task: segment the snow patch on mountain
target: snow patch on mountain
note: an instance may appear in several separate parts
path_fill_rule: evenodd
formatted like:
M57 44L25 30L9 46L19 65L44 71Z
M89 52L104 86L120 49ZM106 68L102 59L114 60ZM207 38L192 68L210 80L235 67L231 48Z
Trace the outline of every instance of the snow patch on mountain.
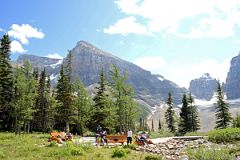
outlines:
M159 76L157 77L160 81L164 81L164 78Z
M52 67L54 70L59 64L60 66L63 62L63 59L60 59L57 63L49 65L51 66L49 67Z
M51 82L53 79L56 83L57 82L58 74L57 75L51 74L50 77Z

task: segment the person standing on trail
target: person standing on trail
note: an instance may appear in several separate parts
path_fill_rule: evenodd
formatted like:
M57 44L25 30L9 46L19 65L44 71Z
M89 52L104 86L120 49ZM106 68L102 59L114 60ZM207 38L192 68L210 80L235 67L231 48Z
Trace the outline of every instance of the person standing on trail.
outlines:
M127 145L132 143L132 130L130 128L127 133Z

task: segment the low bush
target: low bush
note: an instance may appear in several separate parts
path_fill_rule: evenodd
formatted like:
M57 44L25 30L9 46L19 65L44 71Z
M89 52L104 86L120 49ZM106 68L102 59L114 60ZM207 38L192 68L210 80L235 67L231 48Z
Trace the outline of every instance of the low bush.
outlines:
M113 151L112 157L114 158L115 157L122 158L120 157L124 157L130 152L128 150L121 148L115 148Z
M58 146L56 142L55 141L51 141L47 146L48 147L54 147Z
M145 156L144 160L163 160L162 156L156 155L149 155Z
M82 148L78 148L74 147L76 148L71 148L70 151L71 155L76 156L80 156L84 154L84 150Z
M229 154L229 151L225 149L220 149L222 150L216 149L214 149L214 148L210 150L211 149L201 148L197 148L199 149L189 150L187 152L189 159L194 160L232 160L234 159L234 155Z
M126 145L122 148L128 148L134 150L136 150L137 146L136 144L128 144L130 145Z
M240 140L240 128L228 128L226 129L222 129L210 131L208 134L208 140L212 142L218 143L222 143L238 141Z

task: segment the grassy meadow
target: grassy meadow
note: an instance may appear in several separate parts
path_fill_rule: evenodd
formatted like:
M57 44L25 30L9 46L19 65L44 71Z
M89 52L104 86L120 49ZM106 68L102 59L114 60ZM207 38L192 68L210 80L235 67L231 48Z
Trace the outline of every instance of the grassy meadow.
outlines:
M64 145L60 147L56 145L56 144L52 142L48 142L49 134L26 134L16 136L12 133L0 133L0 159L13 160L37 160L35 159L42 160L40 159L49 160L96 160L120 159L117 157L121 157L121 159L144 160L148 154L140 153L136 153L136 151L128 149L100 147L100 148L95 147L90 144L80 145L73 144L72 142L69 142Z

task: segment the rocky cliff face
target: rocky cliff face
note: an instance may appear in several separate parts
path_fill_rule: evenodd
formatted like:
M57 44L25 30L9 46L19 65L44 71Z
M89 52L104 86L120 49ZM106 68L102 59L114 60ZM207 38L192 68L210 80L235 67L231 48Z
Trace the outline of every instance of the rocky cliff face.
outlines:
M198 98L200 99L209 100L213 97L215 90L216 92L217 80L211 77L209 73L204 73L200 78L196 79L195 79L190 82L189 91Z
M164 79L164 77L160 75L152 75L151 72L145 70L132 63L123 60L109 53L105 52L86 42L80 40L72 50L72 72L73 70L72 77L74 79L80 77L86 87L87 86L97 83L99 80L99 76L102 69L106 71L108 78L109 76L110 69L113 64L117 65L121 72L127 73L128 78L126 82L132 85L135 90L136 94L136 98L144 101L151 106L154 106L158 104L163 100L166 100L168 92L172 92L174 100L177 104L181 103L181 99L183 94L187 90L185 88L181 88L174 83L168 80ZM51 79L56 81L60 68L61 64L61 60L57 60L53 63L49 63L48 65L43 64L43 66L47 67L46 69L51 76ZM65 58L63 62L65 65ZM32 63L35 65L35 62ZM25 59L27 59L27 55Z
M225 89L227 97L227 99L235 99L240 98L240 54L237 56L232 58L231 63L230 69L227 76L226 80Z

